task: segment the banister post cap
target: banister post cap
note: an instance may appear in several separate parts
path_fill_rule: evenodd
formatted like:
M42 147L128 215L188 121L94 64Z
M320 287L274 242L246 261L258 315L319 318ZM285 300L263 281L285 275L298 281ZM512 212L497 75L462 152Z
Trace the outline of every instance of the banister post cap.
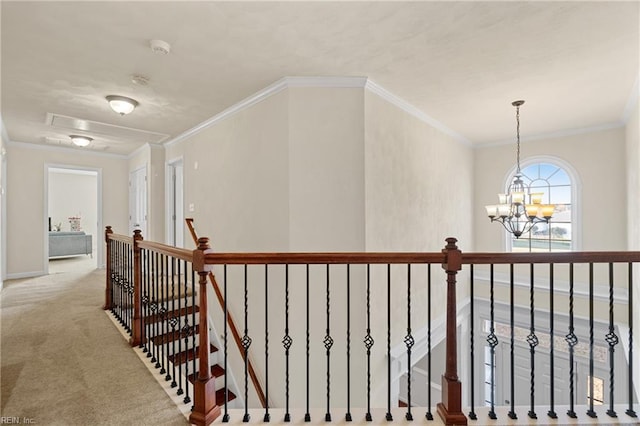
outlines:
M198 238L198 250L205 250L210 249L209 242L209 238L207 237L202 237Z

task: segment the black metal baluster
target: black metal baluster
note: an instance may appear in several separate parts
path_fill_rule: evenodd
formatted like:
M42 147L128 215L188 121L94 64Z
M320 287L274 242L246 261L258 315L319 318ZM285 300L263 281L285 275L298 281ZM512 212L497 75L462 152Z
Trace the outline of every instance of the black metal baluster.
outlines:
M196 272L193 267L193 264L190 264L191 269L192 305L191 315L192 317L191 335L192 341L192 372L194 379L194 384L198 377L197 367L198 353L198 348L196 340L197 327L196 326L196 315L197 313L195 307L198 306L198 311L200 307L196 303L196 290L198 287L199 280L196 277ZM198 327L208 327L208 324L198 324ZM210 349L208 346L205 350L209 351ZM188 364L188 356L186 361Z
M147 299L145 328L146 344L146 355L149 359L152 355L152 336L153 314L152 307L153 299L151 291L152 286L151 285L152 280L151 271L151 256L149 250L143 250L145 262L145 290Z
M471 361L470 366L470 405L471 407L468 416L471 420L477 420L477 416L475 412L474 405L475 371L474 367L475 363L474 352L474 265L470 263L470 357ZM430 311L431 300L430 295L430 284L429 287L428 297L429 313ZM431 350L430 345L430 312L429 315L429 355ZM429 386L429 395L430 391L431 386Z
M188 271L189 265L187 261L183 261L184 273L184 325L182 328L182 333L184 337L185 349L184 353L180 352L178 359L180 365L184 364L186 381L185 379L185 397L182 401L186 404L192 401L189 395L189 364L188 360L189 346L189 337L192 330L189 322L188 291L190 286L189 281L189 276ZM190 308L195 311L195 305ZM182 356L185 358L183 362Z
M385 417L387 421L392 421L393 419L391 412L391 265L387 263L387 412Z
M412 421L413 417L411 411L411 375L412 371L411 354L412 348L415 343L415 341L411 333L411 264L407 264L407 334L405 337L404 342L407 348L407 399L407 412L405 416L406 420Z
M179 340L179 336L177 339L176 332L177 332L176 327L178 323L178 313L176 313L176 298L179 298L180 295L176 296L175 289L176 259L172 257L171 260L171 305L172 315L170 319L171 331L171 337L172 347L171 356L175 358L176 350L176 340L180 341ZM176 377L176 362L171 362L172 366L173 380L170 387L174 388L177 386Z
M159 311L160 321L160 335L158 341L160 345L161 361L162 359L160 374L166 374L165 361L166 363L165 350L166 329L167 327L166 319L167 309L166 305L167 301L165 290L165 274L166 256L162 254L160 257L160 306Z
M155 342L157 335L157 312L158 308L157 299L157 285L156 287L157 279L157 270L156 265L157 257L157 253L151 251L150 255L151 259L151 284L150 282L151 290L151 306L150 306L152 315L151 318L151 332L153 335L153 344L151 347L151 363L156 363L157 361L156 354L157 346Z
M161 277L160 270L161 270L160 257L159 253L155 252L155 265L154 269L155 273L155 283L154 283L156 298L156 317L154 318L155 322L155 330L154 339L157 343L159 338L161 338L161 310L162 300L160 292L161 287L160 282ZM154 352L156 361L155 368L161 368L161 355L160 351L162 346L156 343Z
M163 339L162 338L164 351L165 352L164 359L166 364L165 366L166 372L165 381L170 381L171 379L169 359L170 355L169 346L169 335L170 322L169 309L170 305L169 288L170 281L169 276L169 257L165 255L164 258L165 271L164 278L164 285L165 283L164 291L165 299L163 304L164 310L164 318L165 316L164 327L165 333Z
M252 341L248 334L248 289L247 266L245 263L244 268L244 334L241 341L244 352L244 378L245 410L243 418L243 422L249 422L250 418L250 415L248 411L248 352L251 345Z
M569 266L569 332L565 337L565 341L567 342L569 349L569 381L570 403L569 409L566 414L571 418L577 418L577 415L574 410L575 397L574 396L575 389L574 378L574 348L578 342L577 336L574 333L574 265L572 262Z
M282 341L285 351L285 391L286 409L284 419L285 422L290 422L289 401L289 350L293 341L289 334L289 266L287 263L285 266L285 334Z
M554 266L551 262L549 273L550 286L549 293L550 319L549 317L550 325L550 408L546 414L551 418L556 419L557 415L555 411L555 368L554 363L555 359L554 352L554 310Z
M425 415L426 420L433 420L433 415L431 412L431 265L430 262L427 266L427 412ZM469 413L469 418L475 419L475 413L472 418L473 408L473 332L472 330L471 339L471 413ZM471 316L473 317L473 288L471 291ZM473 278L473 265L471 265L471 275ZM471 324L473 327L473 318Z
M127 253L128 264L127 267L128 282L127 293L127 299L128 307L127 311L128 323L129 334L133 336L133 326L134 306L133 302L134 298L134 294L133 261L133 246L129 245Z
M265 264L265 292L264 296L265 302L265 412L263 420L265 422L270 422L269 405L269 366L268 359L269 351L268 353L269 345L268 320L268 266L269 265Z
M326 266L326 334L323 341L326 351L327 360L326 381L327 411L326 409L325 421L329 422L331 421L330 406L330 350L333 344L333 340L330 334L330 269L328 263Z
M306 264L306 412L304 418L305 422L310 422L310 411L309 407L310 403L310 396L309 392L310 382L310 373L309 375L310 367L309 363L310 351L310 316L309 293L309 264Z
M495 348L498 344L498 340L495 334L494 301L494 264L490 264L490 333L487 338L487 341L490 347L490 351L491 359L490 363L491 377L490 376L491 381L490 410L488 414L489 418L493 419L497 419L495 411Z
M147 284L148 284L147 276L148 270L146 260L147 262L147 252L143 248L140 252L141 260L141 267L142 269L141 274L142 280L141 284L142 288L141 287L142 294L141 298L142 306L142 317L143 323L142 328L144 331L144 338L141 342L141 346L143 349L143 353L148 353L148 341L149 343L148 322L149 314L148 309L148 305L149 301Z
M535 332L535 321L534 298L534 266L533 262L530 266L530 332L527 338L527 342L530 348L530 409L528 413L528 416L533 419L537 418L535 411L535 349L539 342ZM514 327L512 324L511 337L513 343L514 333ZM513 387L514 375L515 375L512 368L512 377L511 379ZM512 313L513 311L513 301L512 303ZM511 401L513 407L514 401Z
M633 263L629 262L628 267L628 328L629 326L628 337L629 346L628 353L628 395L628 407L625 414L636 419L637 415L633 408L634 395L633 376L633 324L634 320L633 313Z
M345 421L349 422L352 421L352 416L350 410L351 404L350 393L350 380L351 376L350 371L350 309L350 264L346 264L347 272L347 331L346 335L347 343L346 341L347 349L347 411L345 417Z
M514 334L515 325L514 310L514 265L513 262L510 266L510 342L510 409L507 416L512 419L517 419L517 416L514 410L515 404L515 392L514 373L515 369L514 348L515 337Z
M228 357L228 316L227 293L227 266L225 263L223 271L224 284L223 288L224 298L224 360L225 382L225 388L224 413L222 421L223 423L227 423L229 421L228 406L228 399L229 401L228 391L229 387L228 382L228 365L227 361Z
M178 329L177 330L178 334L177 338L178 342L178 350L173 355L173 362L178 364L178 386L177 395L181 395L184 393L183 384L182 363L178 362L178 357L182 355L182 327L181 323L182 319L182 292L186 293L186 280L183 287L182 276L183 278L181 265L186 261L177 261L177 270L176 272L178 288L178 309L175 317L178 319L177 325ZM185 305L185 313L186 311L186 303Z
M587 414L589 417L596 418L597 414L594 410L594 338L594 305L593 294L594 286L593 263L589 263L589 407Z
M611 417L617 417L617 414L614 409L614 348L618 343L619 339L615 333L614 318L614 276L613 263L609 263L609 333L604 337L609 346L610 376L609 374L610 405L607 414ZM632 363L631 358L628 362Z
M370 361L371 349L374 344L374 340L370 333L370 264L367 264L366 277L366 321L367 325L366 334L364 339L364 343L367 350L367 406L366 421L372 421L371 408L371 365Z

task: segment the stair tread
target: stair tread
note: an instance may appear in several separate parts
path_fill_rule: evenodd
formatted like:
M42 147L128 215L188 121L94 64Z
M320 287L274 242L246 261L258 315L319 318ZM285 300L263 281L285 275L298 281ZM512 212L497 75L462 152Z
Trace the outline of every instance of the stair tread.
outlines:
M223 388L217 391L216 392L216 405L221 406L223 406L225 402L225 388ZM228 392L228 401L233 401L236 397L236 396L233 392L229 391Z
M175 330L165 334L156 336L151 339L152 343L156 345L163 344L167 344L176 341L181 338L184 338L180 330ZM194 331L197 334L199 331L199 324L196 324Z
M218 378L224 375L225 374L225 370L218 364L212 365L210 370L213 377ZM192 384L194 382L196 377L198 373L194 373L189 375L189 380Z
M196 347L195 350L191 349L169 356L169 361L174 362L177 364L181 364L187 361L191 361L198 358L199 351L199 347ZM210 353L215 353L218 349L214 345L210 344Z
M195 306L190 306L166 312L165 315L165 320L177 317L180 317L194 313L199 313L199 306ZM152 314L154 315L149 315L144 318L145 323L150 324L158 322L163 320L159 314Z

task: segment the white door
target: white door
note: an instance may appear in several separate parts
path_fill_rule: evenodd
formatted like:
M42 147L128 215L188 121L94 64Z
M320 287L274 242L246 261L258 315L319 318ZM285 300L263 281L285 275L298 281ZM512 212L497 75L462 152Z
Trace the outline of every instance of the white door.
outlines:
M168 164L167 183L167 205L168 209L167 224L168 233L167 234L167 244L179 247L184 247L184 228L183 189L183 167L182 160Z
M141 229L143 237L147 238L147 171L145 166L130 173L130 213L129 222L130 228L129 230L131 235L135 229Z

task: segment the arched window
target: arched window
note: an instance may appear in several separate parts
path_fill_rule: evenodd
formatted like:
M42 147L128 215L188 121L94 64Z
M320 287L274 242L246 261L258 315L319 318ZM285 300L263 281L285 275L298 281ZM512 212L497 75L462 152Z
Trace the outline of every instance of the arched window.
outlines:
M570 172L570 167L556 160L546 159L541 159L525 161L521 170L523 182L529 186L531 193L544 192L543 204L552 204L556 205L553 217L548 224L544 223L537 224L527 233L516 239L513 235L509 234L507 245L513 252L529 251L533 252L552 251L568 251L576 249L577 226L576 201L576 182L575 173ZM514 179L511 175L509 182Z

